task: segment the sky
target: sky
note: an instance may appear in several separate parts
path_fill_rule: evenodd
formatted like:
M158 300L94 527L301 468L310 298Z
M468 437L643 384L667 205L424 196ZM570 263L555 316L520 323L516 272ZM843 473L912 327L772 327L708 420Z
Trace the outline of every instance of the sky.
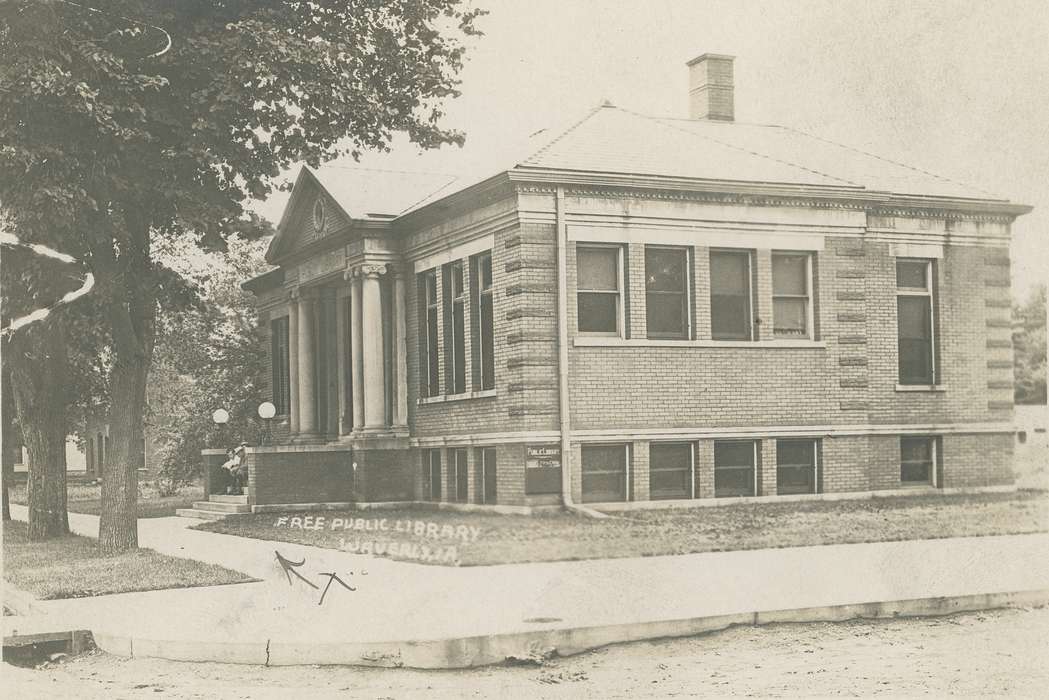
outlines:
M994 192L1009 200L1035 206L1035 211L1018 219L1013 228L1014 293L1021 297L1047 276L1049 220L1049 4L1043 0L947 0L906 2L837 0L768 1L654 0L627 2L619 0L473 0L491 13L478 22L485 35L471 42L459 98L447 104L446 126L466 132L466 152L450 147L422 154L404 140L396 144L395 152L340 164L397 170L459 172L463 160L481 154L486 161L507 154L527 135L579 117L606 98L618 106L657 116L687 117L687 60L706 52L734 55L736 120L790 126ZM266 217L278 222L287 194L277 194L256 209Z

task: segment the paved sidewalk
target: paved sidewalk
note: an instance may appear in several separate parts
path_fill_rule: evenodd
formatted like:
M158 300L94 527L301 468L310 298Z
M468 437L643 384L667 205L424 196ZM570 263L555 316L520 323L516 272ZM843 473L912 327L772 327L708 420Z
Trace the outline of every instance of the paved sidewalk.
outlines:
M332 550L189 530L193 522L182 518L140 519L139 544L164 553L223 565L261 579L259 583L126 594L39 603L48 614L74 628L91 629L102 648L117 654L254 663L354 663L440 667L475 665L557 649L563 654L613 642L689 633L757 622L928 613L1049 601L1049 534L839 545L622 559L467 567L438 567L394 561ZM276 558L277 550L287 559L306 562L296 570L320 588L314 590L293 576L290 586ZM98 517L70 513L70 527L79 534L97 536ZM358 590L352 592L333 582L319 606L326 572L333 572ZM25 508L12 505L14 518L25 518Z

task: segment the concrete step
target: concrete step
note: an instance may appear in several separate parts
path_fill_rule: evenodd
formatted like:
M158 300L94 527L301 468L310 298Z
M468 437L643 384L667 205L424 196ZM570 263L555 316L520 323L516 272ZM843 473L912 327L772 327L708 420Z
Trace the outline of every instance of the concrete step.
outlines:
M234 503L218 502L210 501L198 501L193 503L193 509L212 512L229 513L251 513L251 507L246 503Z
M176 516L204 520L221 520L235 514L213 511L208 511L184 508L176 509Z
M248 505L248 495L232 495L212 494L208 496L208 501L220 503L230 503Z

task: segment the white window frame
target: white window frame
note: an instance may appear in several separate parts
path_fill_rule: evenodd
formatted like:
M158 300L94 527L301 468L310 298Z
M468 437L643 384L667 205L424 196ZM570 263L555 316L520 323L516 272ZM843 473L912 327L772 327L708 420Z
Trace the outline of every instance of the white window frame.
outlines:
M711 265L711 255L715 253L726 253L745 254L747 261L746 283L748 292L748 314L749 318L748 329L749 336L744 339L713 339L713 329L711 320L711 340L715 342L756 342L755 328L756 324L755 313L755 295L756 291L754 281L755 251L748 248L735 248L717 247L708 249L707 261L708 271L708 280L712 278ZM708 285L708 306L711 302L713 295L712 285Z
M776 438L776 448L778 452L779 445L779 441L790 442L811 442L813 449L813 459L812 463L813 475L813 489L812 494L817 494L821 493L819 478L819 473L821 458L821 442L819 438ZM780 495L778 491L778 476L779 462L777 453L777 462L776 466L777 472L777 495Z
M576 250L576 333L582 336L599 337L625 337L625 307L626 303L625 294L624 259L624 246L615 244L577 243ZM583 249L611 249L617 252L616 259L617 271L616 310L617 328L614 332L604 331L579 331L578 303L579 294L583 293L596 294L613 294L607 290L593 290L585 289L579 286L579 252Z
M750 442L752 445L752 487L753 495L749 497L756 497L760 495L758 473L759 470L758 439L744 439L732 439L716 440L713 442ZM716 499L716 480L717 466L715 457L713 465L713 470L715 479L711 486ZM748 498L745 496L734 496L734 498Z
M803 256L805 260L805 281L806 317L806 332L803 339L815 340L814 305L813 253L809 251L787 250L773 250L770 257L772 285L772 340L776 340L775 327L775 299L780 298L798 299L799 295L776 295L775 290L774 264L776 256ZM782 336L781 339L790 340L793 336Z
M696 499L695 469L696 445L695 441L673 440L650 441L649 448L649 472L651 477L652 466L651 457L651 449L653 445L670 444L677 444L686 443L689 447L689 488L688 499ZM651 496L651 487L650 485L649 496L649 500L653 500Z
M694 339L693 317L694 313L693 306L693 294L694 284L693 279L694 257L694 248L690 246L682 246L655 244L645 244L643 252L646 256L648 248L681 252L685 253L685 283L684 294L686 303L685 308L685 333L684 340L690 340ZM647 329L648 311L647 262L647 256L645 261L645 272L646 282L644 291L645 299L646 337L652 337Z
M939 454L939 436L931 435L925 435L907 434L900 436L900 481L901 488L920 488L926 485L930 485L934 488L939 488L938 480ZM926 482L906 482L902 480L902 469L903 465L902 454L902 442L906 439L918 439L927 440L930 444L930 460L931 458L929 478Z
M938 337L936 332L937 322L937 316L935 288L933 276L938 268L934 264L935 260L926 258L915 258L899 256L895 260L893 271L893 279L896 280L896 266L900 261L925 263L926 269L926 285L925 289L901 287L895 284L896 296L912 296L925 297L929 298L930 316L930 362L932 383L928 385L915 384L911 385L900 384L904 386L937 386L941 384L941 379L937 362ZM899 357L900 353L898 324L896 333L897 381L902 379L899 375ZM898 322L898 304L897 306L897 324Z

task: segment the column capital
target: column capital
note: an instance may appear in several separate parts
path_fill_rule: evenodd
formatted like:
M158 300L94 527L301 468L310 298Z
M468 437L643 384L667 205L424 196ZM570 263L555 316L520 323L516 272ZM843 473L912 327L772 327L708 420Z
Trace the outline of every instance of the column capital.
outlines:
M360 274L365 277L376 278L388 272L388 265L384 263L375 264L371 263L366 263L359 266Z
M287 296L289 300L298 300L300 293L299 286L295 285L288 289Z

